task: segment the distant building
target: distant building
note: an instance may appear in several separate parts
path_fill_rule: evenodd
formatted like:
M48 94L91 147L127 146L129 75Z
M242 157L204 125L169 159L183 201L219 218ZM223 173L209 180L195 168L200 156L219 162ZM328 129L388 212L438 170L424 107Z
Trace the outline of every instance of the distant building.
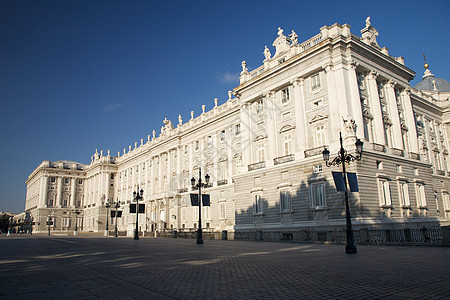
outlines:
M339 133L343 134L345 147L352 154L357 137L364 142L363 160L347 165L348 171L357 174L360 191L350 194L351 212L357 241L389 239L422 240L433 234L439 240L439 227L450 223L448 159L450 83L433 76L427 66L423 80L413 88L409 83L416 74L404 64L403 57L391 57L386 47L380 47L376 40L378 33L368 18L359 38L351 33L349 24L324 26L317 35L301 43L294 31L287 37L280 27L274 43L274 55L265 47L263 65L250 72L243 61L239 84L221 106L216 98L214 108L195 117L193 112L186 122L179 116L177 125L165 119L159 133L155 132L114 156L96 151L88 165L68 161L42 162L27 180L26 212L30 212L35 221L34 231L47 231L47 218L54 218L53 231L74 231L75 211L80 210L77 227L84 231L101 231L105 229L107 209L104 203L120 201L124 216L117 221L119 230L131 236L135 225L135 214L130 214L128 207L137 188L144 190L145 213L139 217L139 229L147 234L164 235L176 230L180 232L196 231L198 220L198 207L192 207L189 198L191 191L190 179L198 176L198 169L211 176L210 187L203 190L211 196L211 207L203 207L202 224L205 232L219 236L222 230L227 230L230 238L274 240L345 240L345 211L342 193L336 191L330 171L341 171L338 167L326 167L321 154L326 146L334 155L339 150ZM109 218L110 230L115 221Z

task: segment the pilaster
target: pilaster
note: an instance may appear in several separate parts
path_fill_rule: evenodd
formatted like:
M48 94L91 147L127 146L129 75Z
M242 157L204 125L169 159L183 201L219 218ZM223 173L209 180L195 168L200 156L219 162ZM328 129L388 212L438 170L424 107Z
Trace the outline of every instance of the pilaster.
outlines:
M57 207L61 207L62 205L62 177L57 177L57 194L56 205Z
M71 183L71 193L69 207L75 207L76 191L76 184L77 178L75 177L73 177Z
M268 137L266 145L267 145L267 149L266 166L270 166L273 165L273 159L277 157L277 148L278 142L276 130L276 100L275 96L276 96L275 92L271 91L264 96L264 100L266 104L267 110L266 108L267 122L267 133Z
M373 121L374 143L382 145L386 145L386 139L385 141L383 118L382 111L379 97L378 92L378 88L376 79L378 75L375 71L371 71L367 76L367 80L369 99L369 104L371 112L373 116Z
M392 121L392 135L393 148L399 149L403 149L402 137L400 120L394 87L395 87L395 82L390 79L386 86L386 90L387 104L389 108L389 116Z
M349 104L349 108L356 125L356 135L359 139L364 137L364 124L362 112L361 101L357 79L356 70L357 65L354 63L350 65L350 69L346 72L348 77L349 87L349 93L350 99Z
M418 140L417 135L416 124L414 114L412 107L410 96L410 90L408 89L404 89L401 94L403 106L405 117L406 126L408 127L408 139L410 142L410 151L413 153L419 154Z
M331 62L322 67L325 70L328 90L329 112L329 120L328 124L329 126L328 130L329 134L331 134L330 138L330 142L338 139L340 130L342 132L341 126L342 122L340 117L339 106L339 96L337 95L336 84L332 63Z
M308 128L306 118L305 112L304 79L302 78L298 78L292 82L294 95L294 106L296 122L296 139L297 143L296 156L297 159L301 159L304 158L304 152L307 147L306 139L307 141L306 132L306 128Z

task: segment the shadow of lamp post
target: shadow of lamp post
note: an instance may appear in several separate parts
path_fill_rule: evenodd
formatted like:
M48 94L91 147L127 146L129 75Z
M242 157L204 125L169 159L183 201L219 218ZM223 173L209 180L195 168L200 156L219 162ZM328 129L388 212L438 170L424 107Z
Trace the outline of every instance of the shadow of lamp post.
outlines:
M323 158L328 168L329 167L334 166L338 166L342 164L342 169L345 191L346 220L346 233L347 237L346 252L348 254L357 254L357 249L354 243L354 239L349 206L348 193L347 175L345 167L345 163L349 163L353 161L357 161L361 160L362 156L363 148L363 142L357 138L355 145L356 147L357 157L347 153L347 152L343 147L343 140L342 135L343 134L339 133L340 137L340 149L337 156L329 163L330 156L330 152L326 147L323 151Z

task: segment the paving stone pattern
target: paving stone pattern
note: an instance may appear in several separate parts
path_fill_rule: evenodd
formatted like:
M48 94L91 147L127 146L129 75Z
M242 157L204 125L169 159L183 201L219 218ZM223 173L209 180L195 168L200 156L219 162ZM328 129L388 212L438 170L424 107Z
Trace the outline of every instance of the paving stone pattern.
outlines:
M203 245L197 245L193 239L145 238L136 241L131 238L118 238L19 236L6 237L2 235L0 239L0 299L204 299L450 299L450 247L358 246L359 254L346 256L343 245L307 244L206 240Z

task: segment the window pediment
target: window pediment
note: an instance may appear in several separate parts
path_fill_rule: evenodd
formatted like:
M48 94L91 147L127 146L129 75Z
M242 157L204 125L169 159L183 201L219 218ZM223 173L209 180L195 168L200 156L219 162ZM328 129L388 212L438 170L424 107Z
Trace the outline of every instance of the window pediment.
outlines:
M325 120L329 117L328 116L318 115L315 116L311 119L309 123L311 123L309 124L313 123Z
M268 137L264 135L257 135L259 136L255 137L254 141L259 141L264 139Z
M290 130L295 129L295 126L288 124L284 126L280 129L280 131L278 132L282 133Z

